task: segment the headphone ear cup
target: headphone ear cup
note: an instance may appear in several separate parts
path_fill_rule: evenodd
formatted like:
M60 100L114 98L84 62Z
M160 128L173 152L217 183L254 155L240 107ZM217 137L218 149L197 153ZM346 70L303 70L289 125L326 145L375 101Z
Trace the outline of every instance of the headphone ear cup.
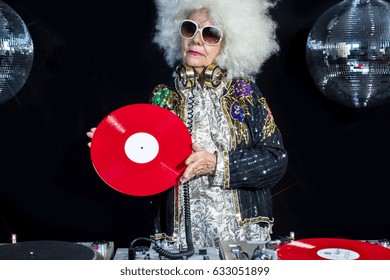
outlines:
M224 76L224 72L223 69L216 64L214 62L206 67L204 74L205 78L205 83L208 87L213 88L218 87L222 80Z
M188 88L194 85L195 76L195 72L194 68L185 64L182 64L178 66L177 65L176 72L178 74L179 78L183 85L184 86Z
M213 64L208 65L204 70L205 83L207 87L212 88L218 87L222 81L222 80L225 75L225 71L215 63L211 63ZM190 88L190 87L194 86L196 73L194 68L185 64L182 64L176 67L176 72L178 75L180 80L184 87Z

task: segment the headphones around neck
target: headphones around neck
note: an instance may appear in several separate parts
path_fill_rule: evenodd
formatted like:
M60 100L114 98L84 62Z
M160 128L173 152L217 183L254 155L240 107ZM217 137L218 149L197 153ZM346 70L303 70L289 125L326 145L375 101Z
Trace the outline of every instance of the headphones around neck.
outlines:
M205 68L204 71L205 85L211 88L218 87L222 80L225 75L225 71L215 63L212 63ZM193 67L185 64L182 64L176 67L176 73L178 74L179 78L183 85L188 88L193 87L198 76L198 75Z

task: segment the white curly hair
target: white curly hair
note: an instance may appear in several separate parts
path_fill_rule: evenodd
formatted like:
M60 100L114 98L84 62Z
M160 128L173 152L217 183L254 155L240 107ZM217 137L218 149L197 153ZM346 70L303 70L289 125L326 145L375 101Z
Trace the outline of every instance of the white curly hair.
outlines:
M155 0L157 12L156 26L153 42L157 44L163 52L168 65L173 68L182 61L181 52L181 38L179 32L179 28L181 21L187 18L192 12L201 8L207 9L214 24L222 29L224 33L222 53L217 57L217 62L219 66L227 70L227 77L230 79L236 77L242 77L253 78L261 71L261 67L268 58L279 51L279 45L276 36L277 23L272 18L269 13L270 8L276 6L278 0Z

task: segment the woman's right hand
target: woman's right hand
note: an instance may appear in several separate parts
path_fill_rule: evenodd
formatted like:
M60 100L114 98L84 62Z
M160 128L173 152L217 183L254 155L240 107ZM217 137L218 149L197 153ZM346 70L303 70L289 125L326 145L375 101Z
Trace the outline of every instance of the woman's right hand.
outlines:
M92 139L95 131L96 129L96 127L94 127L90 129L86 134L90 139ZM91 142L88 142L88 146L91 147Z

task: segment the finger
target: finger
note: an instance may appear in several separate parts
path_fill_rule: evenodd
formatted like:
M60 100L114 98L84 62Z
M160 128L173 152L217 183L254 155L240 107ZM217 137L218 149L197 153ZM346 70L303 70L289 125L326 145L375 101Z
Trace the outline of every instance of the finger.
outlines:
M179 180L180 183L183 184L188 181L189 180L187 180L183 177L182 176Z
M187 180L188 180L190 179L192 174L193 174L192 168L187 168L183 174L183 175L182 177Z
M89 131L89 132L86 133L86 135L90 138L92 138L94 133Z
M182 182L182 184L186 182L191 178L184 176L184 173L183 175L179 180L181 184Z
M196 161L196 157L195 154L191 154L185 161L185 163L187 166Z
M86 134L89 135L93 135L95 133L96 129L96 127L91 128Z

